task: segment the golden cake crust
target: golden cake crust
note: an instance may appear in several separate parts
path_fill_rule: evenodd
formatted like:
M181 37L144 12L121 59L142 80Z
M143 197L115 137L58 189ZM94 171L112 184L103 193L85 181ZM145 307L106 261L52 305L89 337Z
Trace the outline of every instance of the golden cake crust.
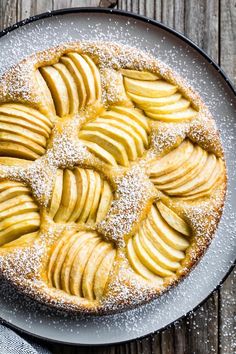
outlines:
M3 75L0 85L0 145L2 152L0 159L0 264L1 274L25 294L48 305L68 311L101 314L124 310L154 299L186 276L197 263L207 248L213 237L223 209L227 181L223 150L215 122L208 109L197 93L177 74L149 54L129 47L107 42L74 42L37 53L19 63Z

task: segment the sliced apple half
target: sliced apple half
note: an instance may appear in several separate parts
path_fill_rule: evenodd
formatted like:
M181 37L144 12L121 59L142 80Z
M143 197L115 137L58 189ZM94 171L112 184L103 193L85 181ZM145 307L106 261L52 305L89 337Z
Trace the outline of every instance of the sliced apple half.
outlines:
M39 69L46 83L50 90L54 103L56 110L57 115L61 117L66 116L69 112L69 97L66 85L59 71L57 70L52 66L44 66Z
M94 192L93 201L88 218L87 222L95 223L96 219L97 212L101 196L102 186L103 181L101 179L100 175L96 172L94 172L95 176L95 190Z
M160 78L156 75L150 72L146 71L142 71L127 69L122 69L120 70L122 74L122 75L126 76L126 77L138 80L154 81L159 79Z
M125 107L121 106L114 106L113 108L112 106L112 111L114 111L130 118L144 129L147 133L147 134L150 133L150 128L148 120L139 110L132 108Z
M69 101L69 112L70 114L74 114L78 112L79 106L79 98L77 90L77 87L74 79L70 72L64 64L60 63L57 63L52 66L59 72L64 82L67 89Z
M141 95L145 97L151 97L153 98L169 96L173 94L177 91L177 86L173 85L162 80L150 81L141 80L137 80L125 77L124 80L125 89L129 92L130 92L137 95Z
M174 103L167 105L160 106L154 107L150 107L147 111L147 112L157 114L164 114L164 115L173 113L185 111L190 106L190 102L187 100L183 98L181 98L181 99Z
M117 166L117 163L115 159L112 154L107 151L97 144L91 141L89 141L81 139L81 140L86 147L99 158L103 161L113 166Z
M96 222L99 222L103 220L107 214L108 211L112 201L113 197L112 193L111 188L107 181L104 181L103 183L103 187L101 192L101 196L99 204L97 211L96 220Z
M79 108L83 109L85 106L87 98L87 96L85 84L82 76L80 72L75 64L71 58L64 56L63 55L60 59L60 62L64 64L71 74L75 81L79 98Z
M94 78L93 73L88 63L87 62L80 54L70 52L72 53L67 53L67 56L71 59L72 59L77 68L81 74L86 90L87 96L87 100L86 104L93 104L96 99L96 90Z
M84 207L79 219L79 222L86 222L89 217L89 215L93 205L93 200L95 195L96 189L96 176L94 171L92 170L86 170L87 177L88 183L88 190Z
M53 188L51 200L49 204L49 215L53 218L57 213L60 207L62 195L63 187L63 170L59 169L58 168L56 175L54 188Z
M81 213L85 205L88 191L89 187L87 175L85 170L80 168L75 168L73 171L75 175L76 180L77 192L77 200L75 205L74 210L69 219L69 221L79 221Z
M183 163L189 159L193 151L194 147L188 140L184 140L179 146L162 157L158 159L153 161L150 165L149 170L150 176L155 178L170 173L180 167L181 167Z
M120 165L127 167L129 166L129 160L125 149L123 145L113 139L102 133L97 131L87 130L86 129L86 125L79 133L79 138L83 140L87 140L95 143L100 146L104 149L108 151Z
M40 218L38 214L39 213L30 213L34 215L29 215L28 218L24 216L21 215L21 220L23 216L25 221L20 221L17 223L11 222L13 223L0 232L0 246L1 246L12 241L25 234L30 233L31 233L38 230L40 226Z
M39 92L43 99L42 99L45 103L51 114L55 115L56 114L56 110L51 92L48 86L39 70L36 70L35 73L35 78L38 86Z

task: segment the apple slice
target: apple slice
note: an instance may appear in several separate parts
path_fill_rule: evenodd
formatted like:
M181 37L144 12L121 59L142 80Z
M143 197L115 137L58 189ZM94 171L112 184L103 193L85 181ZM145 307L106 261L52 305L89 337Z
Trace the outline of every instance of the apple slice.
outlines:
M8 243L3 245L2 248L5 249L21 247L26 247L32 243L38 236L38 231L35 232L29 233L28 233L19 237L19 238Z
M162 216L170 226L179 232L186 236L191 236L191 230L187 223L181 218L172 210L163 203L160 201L159 201L155 203Z
M20 182L17 182L9 180L1 180L0 183L0 192L7 189L14 187L24 187L24 184Z
M154 81L159 79L160 78L156 75L150 72L146 71L142 71L127 69L122 69L120 70L122 74L123 75L129 78L139 80Z
M181 99L182 95L180 93L176 93L169 96L153 98L149 97L145 97L141 95L136 95L130 92L127 92L128 97L134 102L141 108L145 110L148 109L161 106L173 104L177 102Z
M17 158L11 157L4 157L0 156L0 164L3 165L12 166L25 167L29 167L29 165L33 162L30 160L25 160Z
M157 187L161 190L165 189L164 190L166 191L170 189L176 188L184 185L188 182L195 178L197 176L198 176L204 167L207 161L208 156L206 151L202 150L202 155L199 161L198 160L198 164L195 164L193 161L193 167L189 172L185 171L187 172L181 177L169 183L168 183L165 184ZM184 169L184 163L182 166L183 166Z
M157 262L153 260L145 249L141 242L139 234L136 234L133 238L133 242L134 248L141 262L151 271L155 274L156 274L162 277L167 277L173 275L173 272L164 268L157 263Z
M55 63L53 67L58 71L62 78L66 86L68 94L69 102L69 112L70 114L74 114L78 112L79 106L79 98L75 81L73 77L65 65L61 63Z
M63 262L60 273L61 285L61 289L67 292L67 293L71 293L70 288L70 274L72 265L77 253L78 253L79 249L84 246L84 245L89 239L93 239L94 235L87 232L81 231L83 232L78 232L74 238L71 241L69 240L70 245L67 250L66 255Z
M2 221L4 219L20 215L24 213L34 212L38 211L38 206L33 202L28 202L20 205L17 205L1 212L0 213L0 221Z
M109 164L113 166L117 166L117 163L113 156L99 145L93 142L84 140L81 139L81 140L86 147L94 154L100 159Z
M189 244L185 237L184 237L177 231L168 225L159 212L156 207L152 206L151 211L149 215L149 220L153 228L163 240L166 243L170 246L177 250L184 251L185 251Z
M79 108L83 109L86 103L87 97L87 95L85 85L82 76L80 72L76 66L71 58L64 56L63 55L60 59L60 62L64 64L67 68L71 74L75 81L77 87L77 91L79 98Z
M154 113L151 112L146 110L145 112L147 116L153 119L158 120L169 122L172 122L189 120L193 119L199 113L196 111L191 107L181 112L177 112L166 114L162 113L158 114Z
M84 169L78 168L77 167L73 170L74 176L75 174L77 193L77 200L75 205L74 210L70 217L68 221L74 222L78 222L80 219L80 215L85 205L89 186L88 184L88 180L86 172Z
M95 172L92 170L86 169L86 173L88 182L88 190L84 207L79 219L79 222L87 222L89 217L89 215L93 205L93 201L96 189L96 179Z
M56 110L58 116L62 117L68 114L69 112L69 98L67 88L63 79L59 72L52 66L46 66L40 68L40 71L50 90L54 103Z
M124 80L124 84L127 91L132 93L134 94L141 95L145 97L154 97L152 98L169 96L173 94L178 90L177 86L175 86L162 80L153 81L149 81L137 80L125 77Z
M101 99L102 94L101 83L100 73L99 71L93 60L87 55L82 55L82 56L86 61L90 67L91 70L94 78L94 80L96 91L96 98L99 102Z
M143 154L144 150L144 144L141 137L140 136L132 127L131 124L130 126L127 119L125 124L123 121L112 118L108 120L107 118L100 117L96 119L96 123L99 124L107 124L107 123L111 126L125 132L125 134L126 134L130 135L135 144L137 155L140 156Z
M13 144L19 144L28 149L26 150L31 150L31 151L39 156L42 156L45 152L45 148L27 138L16 134L5 132L0 132L0 142L10 142Z
M135 148L135 144L134 141L131 136L124 131L109 124L109 120L105 123L103 123L97 119L95 121L90 123L86 124L86 130L89 131L101 132L101 133L118 142L124 147L128 156L129 160L133 161L136 160L137 156L137 152Z
M145 250L155 263L167 270L175 271L180 267L180 263L172 260L170 259L160 252L159 252L158 248L154 247L153 245L145 235L143 229L141 228L139 232L139 238L142 245Z
M86 61L81 55L77 53L71 52L72 53L67 53L67 56L71 59L72 59L77 68L80 72L83 79L86 90L87 96L87 100L86 104L93 104L96 99L96 91L94 77L92 71L90 67Z
M135 251L133 244L133 238L129 239L127 246L127 251L128 259L133 269L140 275L147 280L155 282L160 285L163 283L163 279L152 272L140 261Z
M20 195L11 199L7 199L7 200L1 203L0 204L0 214L5 211L10 209L16 206L24 205L26 203L30 203L34 201L30 195L26 195L22 194L24 195Z
M105 242L100 242L93 250L89 258L85 268L84 271L83 276L82 287L83 297L84 297L90 300L94 300L95 299L95 295L93 290L94 286L94 281L95 275L100 264L104 257L105 256L111 251L112 251L112 246L109 244Z
M100 175L96 171L94 172L95 178L95 189L93 198L93 202L91 207L87 222L95 223L96 219L97 211L98 209L101 196L102 186L102 181Z
M170 246L160 237L156 231L152 226L148 218L144 223L143 228L143 233L144 231L146 237L153 245L159 251L165 256L174 261L179 261L185 258L185 255L183 251L177 250L174 248Z
M188 160L187 160L179 167L173 171L165 175L159 176L161 177L152 178L152 182L156 185L161 185L169 183L177 180L185 175L195 168L200 162L203 156L203 150L197 145L196 147L195 145L193 151Z
M150 133L150 128L148 120L139 110L132 108L125 107L121 106L113 106L112 109L112 111L119 113L124 116L126 116L130 118L140 126L147 132L145 133Z
M154 107L150 107L148 110L149 113L160 114L168 114L185 111L190 106L190 102L187 100L183 98L181 98L181 99L174 103L167 105Z
M0 154L4 156L9 156L27 159L28 160L36 160L36 159L41 156L39 155L27 148L21 145L16 143L6 142L1 142L1 147Z
M184 140L179 146L168 153L162 157L153 161L150 165L149 169L150 176L155 178L172 172L178 168L181 167L184 162L188 160L192 153L194 148L193 144L190 143L189 140Z
M59 169L57 169L57 170L54 187L53 188L51 200L49 206L49 214L53 219L60 207L62 195L63 187L63 170Z
M111 188L107 181L104 181L103 184L102 192L100 201L99 206L97 212L96 221L97 223L103 220L107 214L111 204L113 197L112 193Z
M73 212L77 199L77 195L76 180L74 175L72 171L68 169L65 169L63 175L63 184L62 195L59 209L54 217L54 221L60 223L67 222Z
M125 149L122 144L121 144L113 139L100 132L86 130L86 127L79 132L79 138L83 140L88 140L93 142L97 144L109 152L120 165L127 167L129 166L129 162L127 154Z
M25 234L30 233L31 233L38 230L40 226L40 219L38 213L33 213L38 215L33 216L35 217L30 216L27 218L21 215L21 219L24 217L24 221L19 221L21 222L11 224L11 225L0 232L0 246L1 246L12 241Z
M209 154L206 163L202 170L193 178L186 183L176 188L172 188L165 191L171 195L184 195L187 193L192 191L206 182L210 177L213 170L215 169L216 165L216 159L215 155L211 154Z
M35 73L35 77L38 87L40 97L41 95L42 97L42 101L46 103L47 108L54 116L56 113L56 111L53 99L51 93L51 92L44 79L42 75L39 70L36 70Z
M0 113L12 115L18 114L22 115L22 113L26 113L30 118L30 120L34 120L35 118L42 123L46 130L47 130L49 134L53 125L49 117L41 113L37 110L24 104L12 103L8 103L1 106L0 107ZM48 131L47 129L46 127L48 127Z
M22 184L23 185L13 185L12 187L5 190L0 193L0 203L5 202L5 201L23 194L30 195L30 190Z
M70 288L71 294L79 296L84 297L84 295L82 291L82 287L84 275L86 264L87 264L90 257L93 253L97 246L101 242L100 238L96 238L96 233L94 233L94 238L91 239L84 243L83 247L80 248L76 255L72 264L70 275Z
M94 294L96 299L99 300L101 299L105 291L107 282L108 282L109 276L113 267L116 256L116 251L117 250L113 249L107 253L104 257L99 266L94 277L94 288L93 286Z

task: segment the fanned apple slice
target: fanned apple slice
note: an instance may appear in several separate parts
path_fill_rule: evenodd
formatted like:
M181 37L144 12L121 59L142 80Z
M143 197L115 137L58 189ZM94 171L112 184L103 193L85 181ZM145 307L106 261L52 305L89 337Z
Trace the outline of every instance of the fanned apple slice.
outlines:
M50 66L45 66L40 68L40 71L50 90L52 95L57 114L61 117L66 116L69 112L69 98L67 88L60 73L54 67Z
M63 55L60 59L60 62L64 64L67 68L71 74L75 81L77 87L77 91L79 96L79 108L83 109L85 106L87 98L87 95L85 85L82 76L80 72L76 66L71 58L64 56Z
M96 216L98 208L101 195L102 187L102 182L100 175L96 172L94 172L95 178L95 192L94 190L93 202L90 211L87 221L93 223L95 223L96 219Z
M170 227L162 217L159 211L154 207L152 207L149 216L149 220L151 224L154 229L163 240L165 242L170 246L176 249L184 252L189 245L189 242L181 235L182 234L171 227Z
M103 258L112 250L112 246L109 244L105 242L100 242L93 250L93 251L89 258L83 273L82 289L83 295L86 298L90 300L94 300L95 299L95 295L93 290L94 284L94 280L96 272Z
M35 212L26 213L23 211L21 215L17 215L9 217L5 219L0 222L0 230L2 231L6 229L15 224L17 224L21 222L23 219L23 221L34 220L39 220L39 214Z
M19 126L24 128L32 132L34 132L43 136L46 138L50 137L46 130L36 124L38 122L31 121L33 122L27 122L29 121L16 117L12 117L1 115L0 116L0 123L9 123L15 126Z
M96 91L96 97L99 102L101 99L102 93L101 86L101 82L100 73L97 67L94 62L89 56L84 54L82 56L86 61L90 67L91 70L93 74Z
M70 276L70 286L71 294L83 297L82 286L84 273L86 265L95 248L101 241L100 239L96 237L96 233L95 233L93 238L84 243L83 247L80 248L75 257L72 264Z
M147 133L147 134L150 133L150 128L148 120L145 116L141 113L137 109L120 106L114 106L113 108L112 106L112 111L114 111L130 118L144 129Z
M106 150L102 148L102 147L95 143L94 142L81 139L81 140L86 147L99 158L105 162L113 166L117 166L117 163L115 159L112 154L111 154Z
M181 99L182 95L180 93L176 93L169 96L163 97L151 98L153 97L145 97L141 95L136 95L130 92L127 92L128 97L134 102L141 108L145 110L150 108L159 107L161 106L173 104L177 102Z
M5 104L0 106L0 113L12 115L18 114L22 117L22 113L26 113L27 115L28 116L24 115L25 118L29 116L31 121L35 119L37 119L37 124L42 123L46 130L47 130L49 134L53 125L50 119L51 118L49 118L41 113L37 110L31 107L27 106L23 104L13 103L7 103Z
M150 176L155 178L164 175L171 172L175 170L179 167L186 161L188 160L192 153L194 148L192 144L187 140L185 140L175 149L169 152L169 153L162 157L152 162L149 168L149 170Z
M1 180L0 183L0 192L2 192L2 191L12 187L20 187L24 186L21 182L17 182L9 180Z
M111 188L107 181L104 181L103 184L100 201L97 212L96 218L96 222L99 222L103 220L107 214L108 211L111 203L112 201L112 193Z
M1 165L14 166L23 167L27 167L33 162L30 160L24 160L20 158L8 157L3 156L5 157L0 156L0 163Z
M10 123L6 123L0 122L0 131L7 132L20 135L24 137L27 137L34 142L44 147L46 146L46 138L43 136L37 133L35 133L31 131L20 126L13 125Z
M147 97L154 97L152 98L169 96L173 94L177 91L177 86L173 85L162 80L150 81L137 80L125 77L124 80L124 84L127 91L132 93L134 94L141 95Z
M149 240L146 236L143 229L141 228L139 232L139 239L143 246L145 250L153 260L156 263L165 269L173 271L177 270L179 268L180 264L179 262L172 260L159 251L158 248L154 247L153 243L149 241Z
M186 222L181 218L172 210L163 203L160 201L159 200L156 204L156 205L162 216L170 226L179 232L187 236L191 236L191 232L190 228Z
M129 160L134 161L137 157L137 152L135 146L134 141L130 135L125 132L125 131L115 127L110 124L102 123L99 119L94 122L93 122L86 124L86 130L88 131L92 131L101 132L101 133L118 142L124 147L128 156Z
M20 195L11 199L7 199L6 201L0 203L0 215L3 212L7 211L5 210L10 210L12 208L16 206L19 206L25 203L27 203L32 202L32 198L31 196L26 194L27 195L22 194L24 195Z
M90 233L84 232L83 231L78 233L77 232L76 237L75 237L68 241L69 245L68 250L64 259L63 265L62 265L60 274L61 284L61 289L68 293L72 292L70 290L70 274L72 265L77 253L81 247L83 247L86 242L90 239L94 238L94 235Z
M0 221L9 217L17 216L22 214L22 212L31 212L38 211L38 207L35 203L30 201L30 202L23 203L21 206L17 205L1 212L0 213Z
M20 195L27 194L25 195L30 194L30 190L22 184L20 185L16 184L15 186L13 183L12 187L2 191L0 194L0 203L1 203L9 199L16 197Z
M27 160L34 160L41 156L35 153L29 149L21 145L16 143L6 142L1 142L1 146L0 155L6 156L4 155L6 155L10 157L19 157L23 158Z
M129 162L127 154L125 148L118 142L104 134L100 132L92 131L87 131L85 126L85 128L80 131L79 134L79 138L83 140L86 140L91 141L97 144L109 152L115 159L120 165L127 167L129 166Z
M145 112L147 116L151 118L156 120L160 120L168 122L182 121L189 120L193 119L197 114L198 112L194 110L194 109L190 107L185 110L167 114L162 113L158 114L154 113L151 112L146 110Z
M38 230L40 226L40 219L38 213L31 213L35 215L33 215L29 216L29 218L25 218L27 217L21 215L21 219L24 218L24 220L17 223L13 223L6 228L4 229L0 232L0 246L1 246L12 241L25 234L33 232Z
M90 212L92 208L94 196L96 188L96 179L95 172L92 170L86 170L87 177L88 183L88 190L84 207L79 219L79 222L86 222L89 216Z
M163 185L158 185L158 189L160 190L164 190L167 192L170 188L170 190L175 189L184 185L189 182L193 179L199 175L204 167L207 161L208 157L207 153L203 149L201 158L198 162L198 164L194 164L193 168L188 172L187 172L181 177L169 183L167 183Z
M51 200L49 206L49 214L53 219L59 209L61 201L62 196L63 184L63 170L59 169L58 168L55 180L55 184L53 189L52 194Z
M214 169L216 165L216 159L215 155L211 154L210 154L207 159L206 163L202 170L193 178L186 183L176 188L171 189L173 188L167 190L166 192L171 195L183 195L191 191L205 183L210 177L212 172Z
M38 237L38 231L30 233L28 233L19 237L19 238L1 246L2 250L3 249L15 248L29 245L34 240Z
M203 184L187 193L185 193L186 196L195 195L193 194L198 194L206 192L214 186L217 181L220 177L220 175L222 171L220 164L220 161L222 160L218 160L217 159L215 168L213 169L211 174L210 176Z
M0 132L0 142L9 142L22 145L22 147L28 148L27 149L27 151L30 150L34 153L38 155L38 156L42 156L45 152L45 148L38 144L32 141L26 137L21 136L16 134L5 132Z
M122 74L123 75L129 78L139 80L154 81L159 79L159 77L157 75L147 71L142 71L127 69L122 69L120 70Z
M68 94L69 102L69 113L72 114L77 113L79 108L79 98L77 90L77 87L74 79L69 71L66 67L66 66L61 63L56 63L55 65L54 63L54 68L59 72L66 86Z
M73 221L78 222L80 220L80 216L83 209L85 205L88 191L89 188L88 179L87 175L85 170L80 168L75 168L73 172L74 172L76 180L77 190L77 200L75 205L74 210L70 217L69 221Z
M168 114L185 111L190 106L190 102L187 100L183 98L182 98L176 102L169 105L160 106L154 107L150 107L146 112L157 114Z
M116 256L116 250L112 249L104 256L104 257L100 264L99 265L94 277L94 288L93 288L95 297L97 300L101 299L104 293L109 276L113 267Z
M153 183L156 185L163 185L177 180L187 174L197 166L200 162L203 157L204 152L205 151L198 146L195 146L193 151L188 160L187 160L179 167L173 171L165 175L159 176L161 177L152 178Z
M140 261L135 251L133 244L133 240L131 239L129 239L127 246L127 253L129 261L135 271L140 275L146 279L154 282L158 284L162 284L163 283L163 279L162 278L151 271Z
M159 235L156 231L152 226L149 220L149 218L147 218L144 223L143 228L143 233L144 231L146 237L153 245L153 246L157 248L160 252L171 260L175 261L179 261L183 259L185 256L184 252L176 249L167 244Z
M128 119L124 119L124 121L114 118L101 117L97 119L96 118L96 123L100 124L107 124L107 123L111 126L119 129L123 131L127 134L129 134L135 143L135 145L138 156L141 156L145 150L144 143L141 136L137 133L136 129L133 129L133 127L130 123ZM146 137L147 139L146 133L145 135L145 142L147 145ZM107 122L108 120L109 118L109 123Z
M38 88L40 92L40 94L43 98L43 101L46 103L47 107L54 116L56 113L56 111L54 103L50 90L45 81L42 75L39 70L36 70L35 73L35 78L38 85Z
M133 239L133 243L135 251L137 254L139 258L146 267L155 274L156 274L162 277L166 277L170 276L174 274L173 272L169 270L164 268L157 263L153 259L145 249L140 239L140 238L139 234L136 234Z
M93 104L96 99L96 90L95 86L94 77L91 69L87 62L81 55L77 53L71 52L72 53L67 53L67 56L71 59L72 59L74 63L80 72L82 76L86 90L87 94L87 100L86 104Z
M73 212L76 203L77 197L76 179L72 171L68 169L65 169L63 175L63 187L61 200L59 209L54 217L54 221L57 222L67 222Z

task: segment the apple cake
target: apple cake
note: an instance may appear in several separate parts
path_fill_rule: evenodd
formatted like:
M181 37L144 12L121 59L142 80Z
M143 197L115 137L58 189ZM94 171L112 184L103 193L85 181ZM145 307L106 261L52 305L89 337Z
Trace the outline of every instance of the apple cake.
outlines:
M68 43L37 53L15 65L2 76L0 84L0 262L1 276L25 294L45 304L67 311L96 314L103 314L128 309L156 298L187 275L203 254L212 239L222 212L226 188L226 170L222 145L214 120L205 104L196 92L175 72L148 53L129 47L109 42L78 42Z

